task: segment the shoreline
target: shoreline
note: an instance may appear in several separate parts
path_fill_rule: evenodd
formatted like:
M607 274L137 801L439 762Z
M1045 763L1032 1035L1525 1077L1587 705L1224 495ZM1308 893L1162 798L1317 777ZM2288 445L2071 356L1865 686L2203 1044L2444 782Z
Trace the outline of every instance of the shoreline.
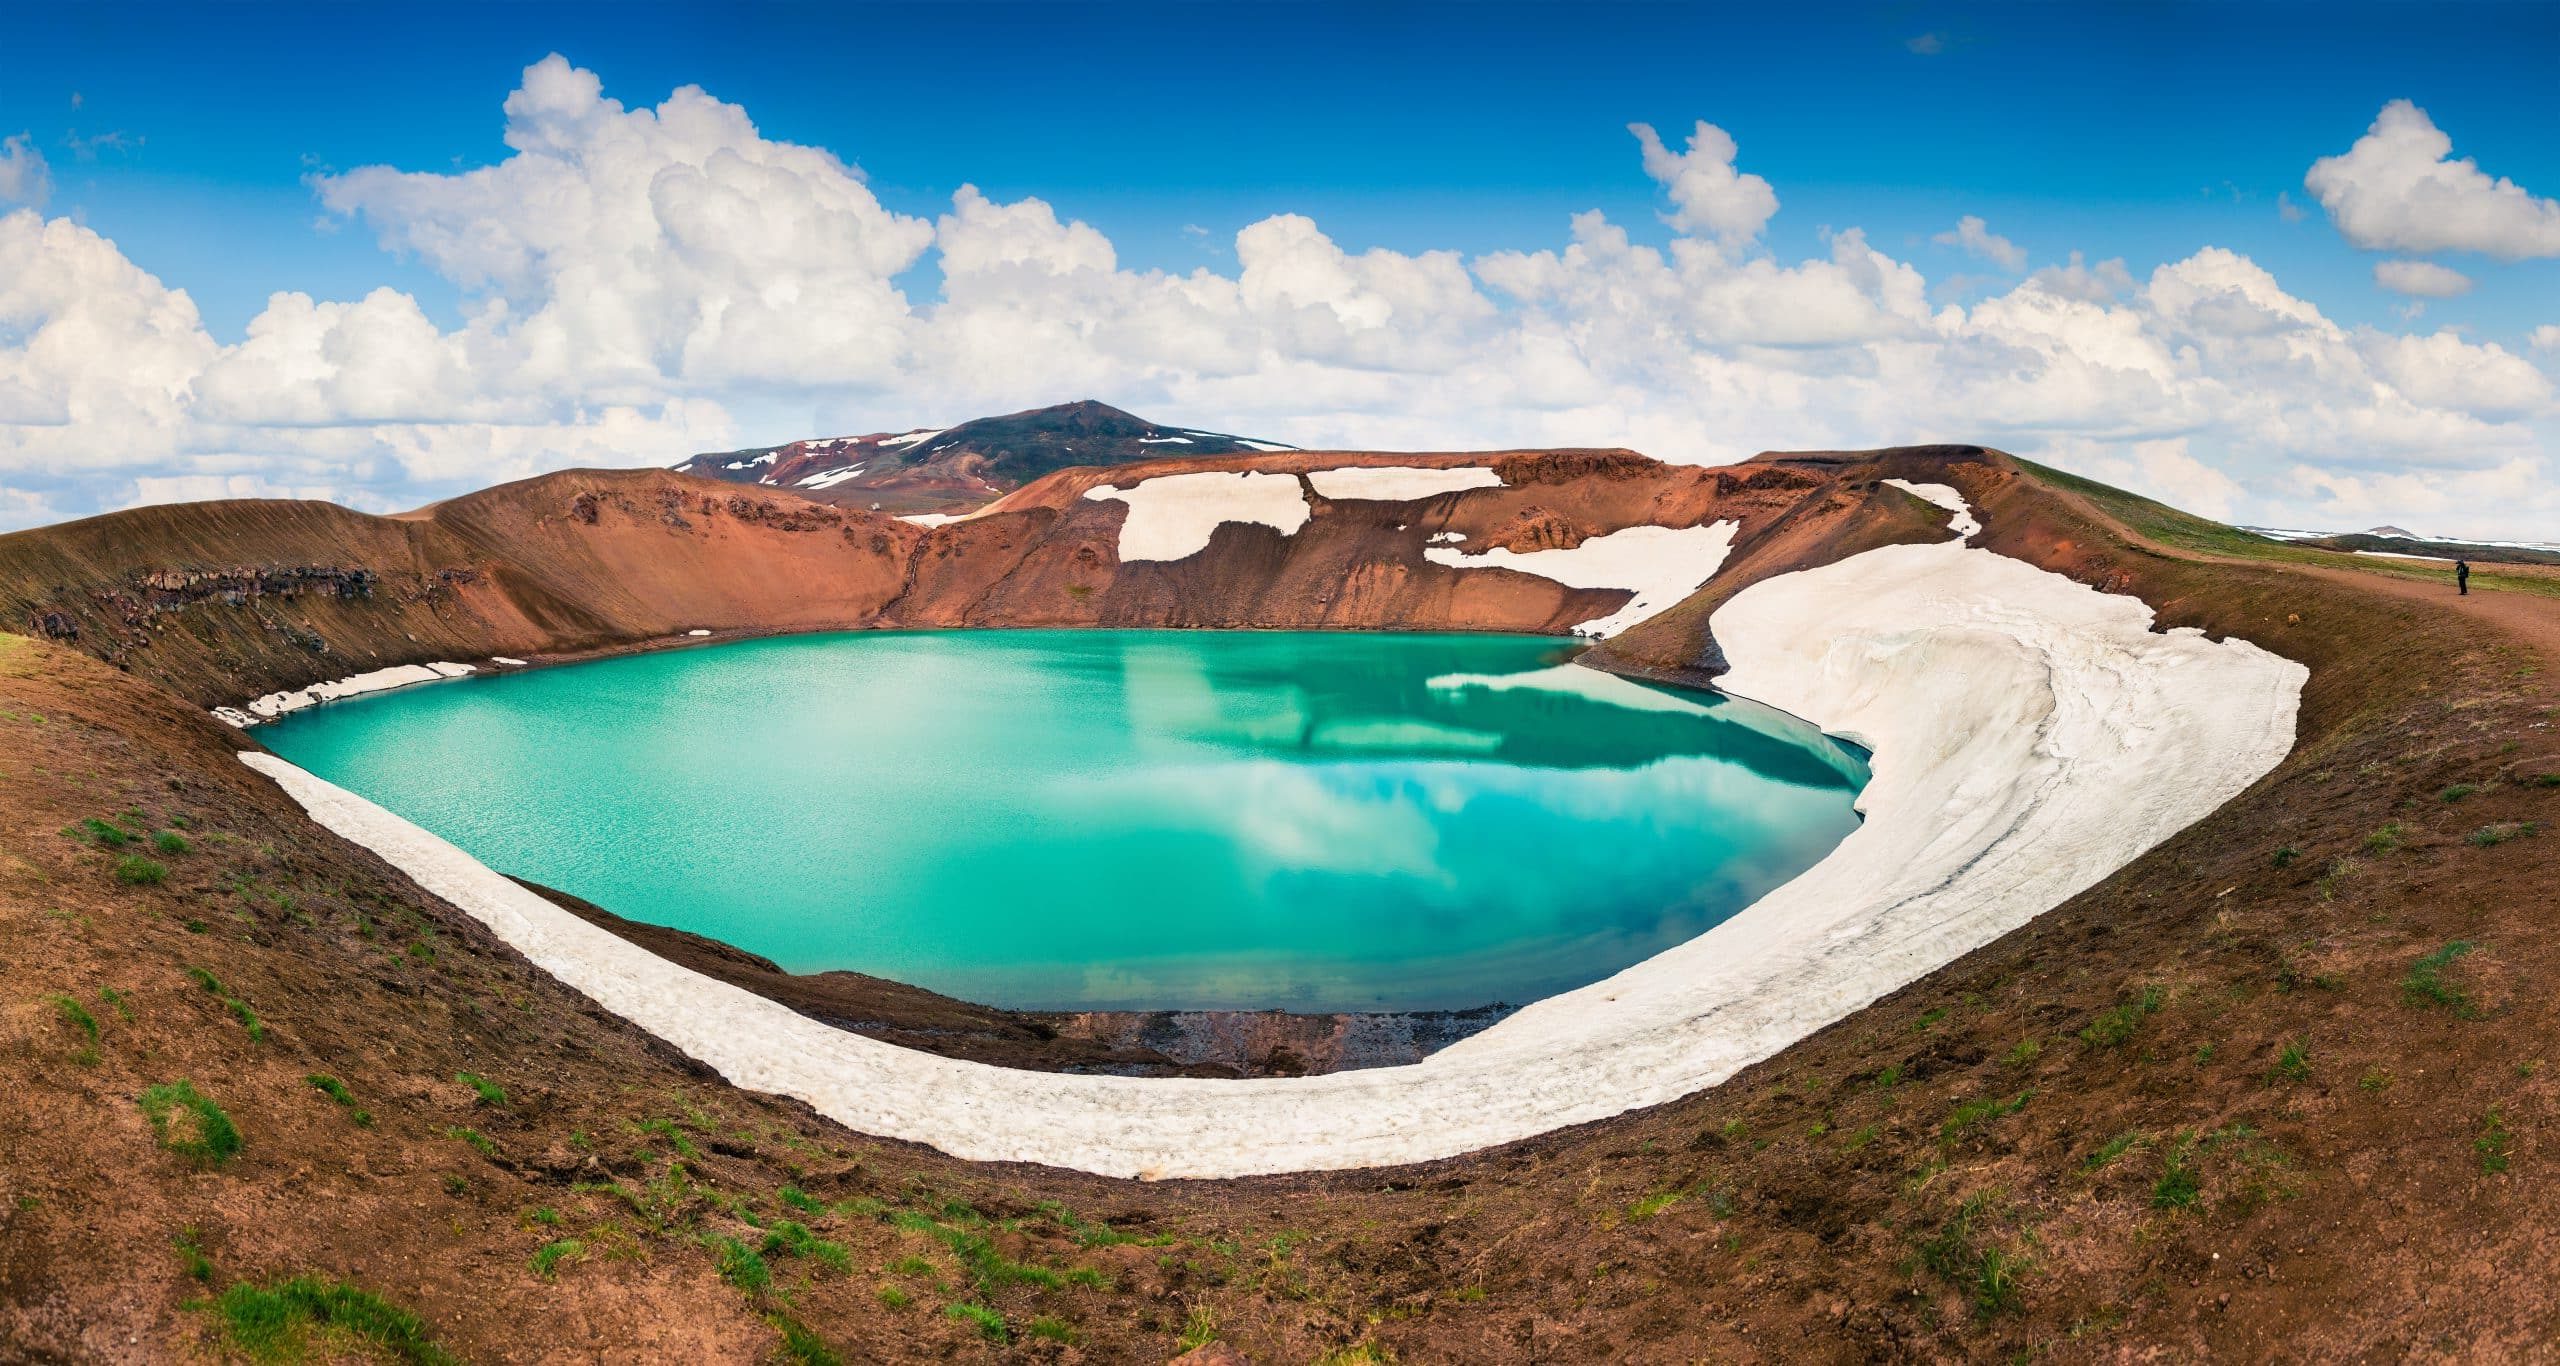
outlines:
M1285 1080L1224 1081L1034 1074L938 1058L832 1030L762 998L671 965L561 911L381 808L263 753L241 753L324 825L377 853L487 925L546 971L745 1087L797 1097L854 1130L923 1142L964 1158L1039 1162L1123 1177L1210 1177L1392 1165L1445 1157L1675 1099L1701 1089L2061 903L2254 783L2290 752L2305 669L2244 641L2153 629L2153 608L1964 543L1964 535L1934 544L1890 546L1752 583L1718 608L1713 627L1734 667L1725 690L1788 711L1871 750L1875 779L1859 803L1869 820L1815 867L1707 933L1589 987L1547 999L1414 1065ZM1835 630L1808 640L1808 620Z

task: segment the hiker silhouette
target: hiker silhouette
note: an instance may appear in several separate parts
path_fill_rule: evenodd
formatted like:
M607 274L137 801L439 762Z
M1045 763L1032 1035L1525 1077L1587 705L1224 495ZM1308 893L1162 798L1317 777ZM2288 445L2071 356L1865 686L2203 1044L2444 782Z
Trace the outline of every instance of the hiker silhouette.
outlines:
M2467 595L2468 589L2468 581L2471 571L2466 560L2456 559L2454 567L2459 595Z

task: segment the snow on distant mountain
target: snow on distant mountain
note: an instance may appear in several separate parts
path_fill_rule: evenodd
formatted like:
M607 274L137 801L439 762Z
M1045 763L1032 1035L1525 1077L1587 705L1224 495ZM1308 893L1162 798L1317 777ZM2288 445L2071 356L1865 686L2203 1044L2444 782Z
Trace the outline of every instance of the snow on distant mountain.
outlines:
M1293 450L1285 444L1208 431L1164 427L1102 403L1089 400L961 423L949 428L810 439L775 447L699 454L673 466L679 472L726 481L790 489L818 501L909 514L970 510L1059 468L1111 465L1152 458Z

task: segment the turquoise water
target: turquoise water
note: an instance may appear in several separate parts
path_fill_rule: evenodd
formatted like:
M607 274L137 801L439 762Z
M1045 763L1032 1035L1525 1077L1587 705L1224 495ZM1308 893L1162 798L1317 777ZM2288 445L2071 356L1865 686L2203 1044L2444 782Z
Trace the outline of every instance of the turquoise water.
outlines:
M1416 1009L1524 1002L1596 980L1710 927L1819 859L1852 829L1863 760L1797 721L1753 704L1563 669L1559 641L1511 636L1169 632L997 631L815 635L751 641L423 686L318 708L257 732L277 753L450 839L493 867L578 894L624 915L720 938L802 972L849 968L988 1003L1027 1008Z

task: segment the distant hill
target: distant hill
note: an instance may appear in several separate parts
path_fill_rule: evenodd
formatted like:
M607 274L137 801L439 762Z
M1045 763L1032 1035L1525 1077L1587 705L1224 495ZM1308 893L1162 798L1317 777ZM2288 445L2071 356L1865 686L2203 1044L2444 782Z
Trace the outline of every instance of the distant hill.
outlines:
M680 472L729 482L783 488L820 502L901 514L968 511L1056 470L1080 466L1103 466L1151 458L1292 450L1285 444L1211 432L1162 426L1097 401L1083 401L968 421L949 428L809 439L772 447L699 454L673 467Z

